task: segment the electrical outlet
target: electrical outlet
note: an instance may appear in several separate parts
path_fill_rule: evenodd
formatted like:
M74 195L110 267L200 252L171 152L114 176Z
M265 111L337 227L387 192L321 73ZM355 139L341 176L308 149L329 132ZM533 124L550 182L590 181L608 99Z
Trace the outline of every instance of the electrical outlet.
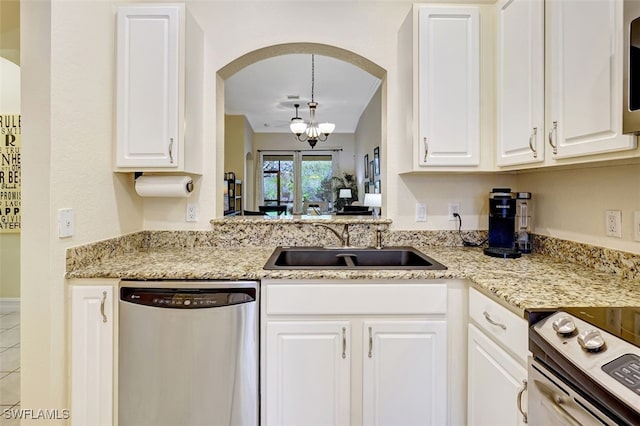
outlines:
M197 220L197 204L193 203L187 203L186 210L186 221L189 222L196 222Z
M640 241L640 211L635 211L634 214L634 220L633 224L634 234L634 240L636 241Z
M426 203L416 203L416 219L415 217L416 222L426 222L427 220L427 207Z
M458 220L457 219L454 215L454 213L460 215L460 204L456 202L452 203L448 203L448 218L450 221L454 220Z
M608 210L605 215L606 219L605 221L606 231L606 235L619 238L622 238L621 227L621 211L617 210Z
M65 208L63 209L59 209L57 217L58 221L58 228L59 238L67 238L73 236L75 233L75 214L72 208Z

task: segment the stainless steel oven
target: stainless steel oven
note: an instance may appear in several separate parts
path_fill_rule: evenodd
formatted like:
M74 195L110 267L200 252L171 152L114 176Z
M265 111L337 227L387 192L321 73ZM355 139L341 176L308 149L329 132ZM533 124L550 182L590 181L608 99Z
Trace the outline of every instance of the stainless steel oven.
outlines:
M624 58L623 91L623 132L640 134L640 0L624 0Z
M532 354L529 360L528 371L529 378L528 403L529 425L640 425L640 329L640 308L567 308L558 311L548 312L530 312L529 347Z

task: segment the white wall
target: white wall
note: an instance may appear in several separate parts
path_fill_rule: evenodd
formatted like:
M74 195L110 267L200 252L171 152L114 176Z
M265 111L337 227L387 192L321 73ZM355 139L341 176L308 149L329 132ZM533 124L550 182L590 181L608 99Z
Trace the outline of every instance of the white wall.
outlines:
M14 63L0 56L0 114L16 114L20 113L20 67Z
M398 30L413 6L407 2L297 2L293 8L290 2L191 2L188 7L204 30L207 48L206 61L207 71L205 117L215 117L223 114L220 97L223 81L216 77L215 72L242 56L264 47L295 42L320 43L347 50L370 60L387 71L382 97L384 104L380 143L384 167L383 192L386 204L385 213L394 219L394 228L405 229L415 228L439 229L443 224L441 219L420 224L414 221L415 202L427 200L435 213L442 212L445 220L448 199L457 198L455 193L441 191L441 185L430 185L429 192L408 188L399 174L407 170L406 157L402 152L406 147L403 111L401 107L402 98L398 84ZM145 228L185 228L191 226L208 229L208 219L221 214L221 196L211 197L222 192L217 182L222 180L221 160L214 157L223 147L215 120L208 120L205 138L217 147L208 149L204 157L212 159L206 164L200 195L194 193L201 207L200 223L192 225L184 224L184 209L169 201L145 202ZM468 176L454 180L468 182L486 197L495 178L480 178ZM302 31L291 22L306 22L310 15L319 22L330 22L331 25L316 26L313 31ZM493 122L484 122L485 138L493 133ZM485 90L491 100L492 77L487 77L482 81L490 85ZM480 211L469 211L473 222L481 222ZM483 108L485 121L493 118L492 108ZM486 76L493 70L489 60L482 66ZM480 5L484 13L493 14L493 5ZM484 43L491 44L490 31ZM433 178L422 176L426 183ZM354 166L359 167L360 154Z
M343 150L333 155L337 155L341 171L354 171L354 135L346 133L335 133L330 135L328 140L324 142L318 141L316 146L313 150L306 142L300 142L296 140L294 135L289 133L255 133L253 138L254 158L258 150L268 151L269 150L308 150L310 154L314 151L323 151L337 149Z
M112 174L114 68L114 8L111 2L56 1L21 2L21 48L23 140L23 213L21 283L22 309L21 406L27 408L68 408L67 389L65 314L67 306L64 276L66 248L142 229L142 205L133 192L129 175ZM56 215L59 208L74 208L76 220L76 236L64 239L57 238Z
M532 192L534 209L533 225L536 233L589 244L640 254L640 242L633 241L633 211L640 211L640 164L630 165L613 164L604 167L566 170L538 170L517 175L517 186L520 190ZM620 210L622 214L622 239L605 236L605 210Z
M360 195L360 201L364 200L365 188L365 172L364 155L368 154L368 162L373 161L374 157L373 151L375 147L381 147L382 143L382 85L372 97L369 103L361 115L354 135L355 141L355 160L356 173L358 180L358 190ZM366 179L367 186L370 179Z

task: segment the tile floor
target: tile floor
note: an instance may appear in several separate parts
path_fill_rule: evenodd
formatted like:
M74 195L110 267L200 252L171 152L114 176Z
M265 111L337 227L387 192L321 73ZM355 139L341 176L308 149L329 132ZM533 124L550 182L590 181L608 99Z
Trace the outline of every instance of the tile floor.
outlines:
M0 306L0 426L18 425L20 423L16 420L9 420L3 415L5 409L16 409L20 407L20 315L19 308Z

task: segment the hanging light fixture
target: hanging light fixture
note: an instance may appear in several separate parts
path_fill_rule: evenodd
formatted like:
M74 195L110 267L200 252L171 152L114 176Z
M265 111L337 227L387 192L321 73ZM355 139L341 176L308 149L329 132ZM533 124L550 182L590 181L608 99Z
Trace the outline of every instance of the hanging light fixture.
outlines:
M318 104L314 99L315 79L315 55L311 55L312 60L311 75L311 100L308 104L310 113L309 124L305 123L303 119L299 117L298 112L299 104L295 104L296 113L295 117L291 119L290 125L290 129L295 135L298 140L302 142L307 141L313 149L318 141L325 141L335 128L335 123L316 123L315 115Z

